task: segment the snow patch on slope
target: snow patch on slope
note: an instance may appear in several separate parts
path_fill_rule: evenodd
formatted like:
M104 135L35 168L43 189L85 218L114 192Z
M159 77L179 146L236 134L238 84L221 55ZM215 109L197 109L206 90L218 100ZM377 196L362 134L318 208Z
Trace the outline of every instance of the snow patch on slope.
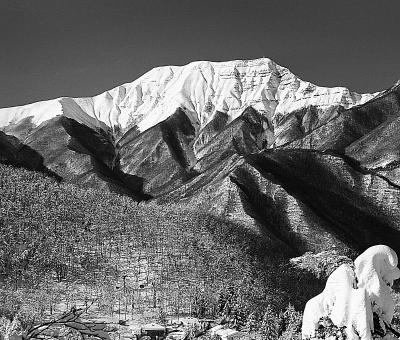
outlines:
M58 98L53 100L43 101L30 104L22 106L7 108L0 109L0 127L18 123L20 121L28 117L32 117L32 123L36 125L40 125L44 121L48 120L56 116L61 114L61 106Z

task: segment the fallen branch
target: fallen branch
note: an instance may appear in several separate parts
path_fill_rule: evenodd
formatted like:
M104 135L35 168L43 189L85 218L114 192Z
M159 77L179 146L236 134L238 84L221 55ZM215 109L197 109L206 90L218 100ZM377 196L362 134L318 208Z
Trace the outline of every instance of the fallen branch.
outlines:
M21 337L25 340L36 339L45 335L44 332L53 326L64 326L79 332L83 339L90 338L95 338L103 340L111 340L111 339L107 331L105 330L107 326L105 323L96 323L81 321L80 316L88 309L76 309L74 306L70 311L63 315L59 318L48 322L43 323L31 328Z
M386 328L394 335L398 338L400 338L400 332L399 332L390 325L389 325L385 323Z

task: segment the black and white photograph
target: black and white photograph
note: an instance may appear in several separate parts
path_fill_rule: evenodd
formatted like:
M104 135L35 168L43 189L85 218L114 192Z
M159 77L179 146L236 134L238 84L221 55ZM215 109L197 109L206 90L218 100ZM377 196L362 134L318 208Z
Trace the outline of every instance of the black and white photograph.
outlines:
M400 0L0 0L0 340L400 340L400 105Z

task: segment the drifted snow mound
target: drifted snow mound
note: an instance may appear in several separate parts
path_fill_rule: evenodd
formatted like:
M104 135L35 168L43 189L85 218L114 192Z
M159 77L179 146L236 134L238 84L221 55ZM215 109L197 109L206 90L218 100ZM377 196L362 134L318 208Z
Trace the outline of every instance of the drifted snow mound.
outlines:
M271 125L275 126L291 112L311 106L327 111L327 119L338 106L346 108L363 103L373 98L377 94L359 94L342 87L320 87L300 79L287 69L266 58L253 60L238 60L222 62L197 61L183 66L166 66L154 68L133 82L127 83L93 97L81 98L70 98L66 97L10 108L0 109L0 128L28 118L36 126L56 116L65 115L89 126L106 124L109 128L117 127L123 132L135 126L142 132L164 120L174 113L177 108L183 108L196 128L201 129L214 117L217 111L227 112L230 121L238 117L247 107L251 106L266 117Z
M397 255L390 247L383 245L378 245L369 248L354 261L354 266L350 264L342 264L328 278L323 292L307 302L304 311L302 329L302 339L317 339L317 330L321 324L321 320L328 318L336 327L345 329L348 340L367 340L377 338L377 325L381 334L385 334L392 320L394 309L394 303L390 294L393 281L400 278L400 271L397 267L398 263ZM391 339L389 332L381 339ZM379 321L378 325L374 324L374 318Z

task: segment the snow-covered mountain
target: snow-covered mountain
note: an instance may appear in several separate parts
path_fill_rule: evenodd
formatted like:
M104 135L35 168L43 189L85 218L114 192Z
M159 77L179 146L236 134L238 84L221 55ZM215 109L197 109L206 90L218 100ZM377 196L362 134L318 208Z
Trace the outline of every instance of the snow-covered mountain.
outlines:
M13 108L0 109L0 161L43 172L64 181L127 195L138 201L155 200L160 203L185 202L200 211L206 211L250 229L264 237L269 237L298 252L327 250L330 246L360 249L378 243L387 244L396 249L400 243L400 91L400 83L376 94L358 94L342 87L329 88L316 86L297 77L287 69L264 57L258 60L219 62L194 62L184 66L166 66L153 69L138 79L91 98L60 98Z
M124 131L136 126L142 132L171 116L178 107L184 108L195 127L200 130L213 118L217 111L227 113L230 122L239 116L249 105L266 117L273 127L278 125L278 121L293 111L312 106L332 111L339 106L346 108L363 103L373 98L374 94L359 94L342 87L327 88L314 85L300 79L287 69L266 58L253 60L239 60L224 62L197 61L184 66L167 66L154 68L133 82L124 84L94 97L82 98L70 98L64 97L17 107L0 109L0 127L17 123L26 117L32 117L32 121L36 126L49 119L61 115L74 119L86 125L91 126L103 123L112 128L117 127Z

